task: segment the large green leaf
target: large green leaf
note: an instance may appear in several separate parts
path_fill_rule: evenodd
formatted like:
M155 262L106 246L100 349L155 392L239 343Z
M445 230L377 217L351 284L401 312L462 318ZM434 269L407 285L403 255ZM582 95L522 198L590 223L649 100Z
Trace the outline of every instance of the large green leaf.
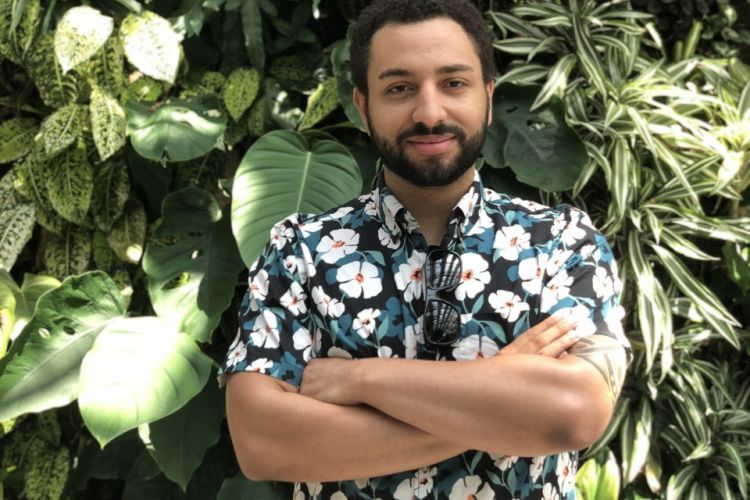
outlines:
M80 142L76 147L66 149L63 153L47 162L46 169L51 175L47 178L46 187L50 202L59 215L72 223L83 223L90 206L93 189L93 167L89 164L84 143Z
M50 291L39 298L34 316L11 347L8 355L0 360L0 420L6 420L25 413L38 412L68 404L76 398L81 361L108 320L125 314L128 305L116 285L103 272L93 272L68 278L57 288Z
M251 481L245 478L241 472L234 477L226 479L222 485L222 487L217 496L217 500L254 500L258 499L271 500L280 500L285 497L274 487L272 482L258 481Z
M217 99L209 96L189 99L167 101L154 112L150 108L133 100L127 100L126 107L128 125L127 129L134 148L142 157L157 161L185 161L205 155L216 145L217 141L226 128L226 117Z
M31 238L36 221L36 211L33 204L24 203L3 211L0 221L0 269L11 270L15 264L17 258L25 246Z
M47 159L54 156L61 152L75 141L83 132L84 127L88 120L88 112L85 106L75 104L71 104L63 107L47 117L42 123L37 140L41 145L43 153Z
M247 50L247 54L254 67L260 71L264 70L266 52L264 46L261 13L258 0L244 0L241 6L241 15L245 46Z
M80 411L86 425L102 446L121 434L140 425L158 420L179 409L197 394L205 384L210 374L211 360L202 353L193 339L175 330L167 323L156 317L113 318L97 338L92 348L85 357L80 371L79 403Z
M143 254L145 236L146 232L147 218L142 203L135 198L127 202L120 218L115 222L107 236L107 241L109 245L120 260L133 264L137 264L140 260Z
M307 107L302 120L298 126L299 131L311 128L324 119L339 106L336 77L332 77L321 83L309 98Z
M32 47L26 60L26 66L30 75L37 87L41 98L47 106L57 108L74 102L79 93L79 76L72 72L64 74L55 54L53 34L47 33L39 38Z
M231 73L224 84L222 91L222 98L226 108L232 118L236 121L240 120L245 111L250 107L257 96L260 88L260 83L261 75L256 69L238 68Z
M140 14L130 14L122 22L120 29L120 35L125 54L129 62L144 74L155 79L173 83L177 74L180 60L180 38L174 31L169 21L150 11L145 11Z
M124 110L118 101L106 91L95 86L92 90L91 96L90 109L93 138L101 160L106 160L122 148L126 143L127 122Z
M298 212L318 213L335 207L359 195L362 183L361 175L356 162L346 148L334 141L322 140L311 144L305 137L298 133L289 131L277 131L267 134L253 144L244 157L234 177L232 197L232 229L239 246L243 259L248 266L256 259L269 237L269 231L274 224L290 214Z
M97 228L104 232L108 232L116 220L121 216L130 191L130 179L125 161L121 159L112 159L97 166L94 178L94 186L90 207L94 222Z
M0 163L7 163L18 159L24 156L30 152L34 145L34 138L38 131L38 121L32 118L13 118L3 122L0 126Z
M507 84L496 87L493 98L493 122L489 129L502 129L492 131L485 142L483 153L493 167L501 168L507 165L515 172L518 179L523 182L546 191L559 191L570 189L574 184L589 159L584 145L573 130L566 124L563 103L559 98L552 96L547 104L532 112L530 108L540 90L538 86L519 86ZM506 164L493 164L494 159L501 159Z
M67 10L58 24L54 37L55 52L64 74L90 58L103 46L113 31L114 23L112 18L101 14L98 10L87 6L77 6Z
M53 277L42 275L24 274L22 285L18 286L11 275L6 271L0 269L0 289L5 289L9 291L13 294L15 301L15 321L11 338L13 340L18 336L34 314L37 302L44 293L60 286L60 281Z
M200 393L179 410L161 420L140 426L139 433L149 452L167 477L178 484L184 491L195 469L200 465L206 451L219 441L221 430L221 423L225 415L224 393L217 384L209 381Z
M45 251L44 256L47 272L55 277L64 278L71 275L82 273L88 269L91 251L91 235L83 228L69 223L61 234L50 234Z
M617 498L620 490L620 472L614 454L608 450L608 460L603 464L598 463L596 459L590 459L585 462L577 472L575 484L577 496L582 500L613 500Z
M187 333L198 341L207 341L214 328L218 325L221 315L230 303L237 277L243 265L231 231L228 213L223 213L211 194L198 188L187 188L170 194L164 201L162 212L162 221L148 245L142 266L148 277L148 289L154 309L160 317L169 321L175 328Z

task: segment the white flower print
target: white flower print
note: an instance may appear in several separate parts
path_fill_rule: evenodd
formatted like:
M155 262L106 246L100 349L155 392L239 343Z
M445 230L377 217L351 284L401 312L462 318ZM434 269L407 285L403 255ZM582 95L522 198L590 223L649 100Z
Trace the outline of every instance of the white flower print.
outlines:
M380 316L380 310L369 308L359 312L353 322L352 326L358 335L364 339L365 339L375 331L377 325L376 322L376 318Z
M333 318L337 318L341 316L345 309L344 305L336 299L332 298L324 292L322 287L318 286L313 288L311 293L313 301L316 305L321 315Z
M579 249L578 252L582 259L587 259L593 254L597 247L593 244L586 244Z
M320 332L316 331L315 334L311 334L306 328L299 328L293 335L293 344L295 349L299 351L303 351L303 360L308 363L313 356L313 351L318 352L321 346L321 337Z
M302 484L306 485L309 494L309 498L314 498L322 492L322 484L318 482L314 482L312 483L296 483L294 489L294 500L304 500L308 498L308 495L305 494L302 488Z
M482 481L480 476L475 475L471 476L467 476L455 482L449 494L449 500L465 500L470 498L478 500L487 500L494 499L495 496L489 484L487 483L482 486Z
M453 357L458 361L465 361L477 359L494 357L499 351L498 345L490 337L483 337L477 334L460 339L458 346L453 349Z
M358 479L354 480L356 486L361 490L365 489L369 484L369 478L362 478Z
M532 480L533 481L537 481L540 476L541 475L544 463L546 457L542 456L538 457L533 457L531 463L529 467L529 474Z
M496 234L493 248L500 249L500 256L504 259L513 261L518 259L520 251L524 249L529 248L531 235L520 225L513 225L513 226L501 228Z
M548 207L532 201L519 198L513 198L511 201L516 204L532 211L539 211L548 208Z
M487 284L490 282L491 276L488 270L488 262L480 255L473 253L462 253L461 260L463 270L460 283L455 291L455 295L458 300L463 301L466 297L473 298L482 292Z
M279 346L279 340L278 319L271 311L265 310L261 315L257 317L254 325L254 329L250 334L254 347L276 348Z
M522 287L525 291L532 295L537 295L541 293L543 280L549 257L548 254L543 253L535 257L531 257L523 260L519 263L518 270L519 277L523 280Z
M573 253L573 250L555 249L549 259L546 266L546 271L548 276L554 276L565 264Z
M289 255L284 258L284 266L289 275L293 275L297 269L298 263L298 259L293 255Z
M394 494L395 500L402 500L423 499L431 493L434 487L434 477L438 471L436 467L427 468L425 467L415 471L414 477L405 479L398 486Z
M292 282L290 289L280 298L281 305L287 308L290 312L296 316L303 314L308 310L305 301L307 296L300 284L296 282Z
M273 362L265 358L259 358L254 361L248 366L247 371L253 372L257 372L263 374L269 369L273 366Z
M415 251L409 257L406 263L400 265L394 278L397 289L404 292L404 298L406 302L410 302L421 297L424 286L424 282L423 267L426 255L421 252Z
M249 288L250 298L260 301L264 301L268 293L269 284L267 271L265 269L261 269L252 279L249 284Z
M522 312L529 310L529 304L521 299L521 297L508 291L503 290L499 290L491 294L488 298L489 303L500 316L510 322L516 322Z
M596 327L594 323L590 318L591 312L585 305L579 305L578 306L560 309L554 312L553 316L559 319L569 319L576 323L577 327L571 331L581 338L596 333Z
M399 247L399 243L397 239L393 238L391 234L387 230L381 226L378 230L378 236L380 244L385 247L391 249L395 249Z
M347 500L347 498L345 494L341 491L336 491L338 492L334 492L330 497L329 496L330 500Z
M338 219L349 213L351 213L354 209L353 207L349 206L342 206L330 215L331 220L332 219Z
M583 239L586 235L586 231L575 223L571 221L563 231L561 236L561 240L565 246L569 247L575 245L579 240Z
M322 237L316 249L316 251L321 253L321 257L323 261L329 264L335 263L343 257L356 251L359 243L360 236L356 231L347 229L332 230L330 234Z
M327 355L329 358L333 358L352 359L352 354L347 351L341 348L337 347L332 347L328 350Z
M480 210L478 219L468 232L466 236L473 236L481 234L487 230L494 227L494 223L491 217L483 210Z
M404 329L404 333L405 355L406 359L412 359L416 358L418 345L423 343L423 340L421 328L421 323L417 323L417 324L409 326Z
M558 478L558 484L560 493L564 496L573 489L575 476L569 453L563 453L558 456L558 460L556 468L556 474Z
M376 296L382 291L382 284L378 274L378 268L369 262L363 262L355 261L340 267L337 271L336 276L340 289L346 293L349 297L358 298L361 296L366 299Z
M298 271L302 284L306 283L307 279L315 276L317 271L309 248L305 242L300 242L299 246L302 254L302 259L298 263Z
M294 231L293 229L282 224L277 224L273 226L270 232L270 238L274 243L277 249L280 250L285 246L288 240L294 238Z
M567 222L564 216L560 213L553 221L551 229L551 235L556 236L566 228Z
M622 321L625 316L625 311L623 307L618 305L611 308L608 314L606 315L605 320L608 330L616 336L618 341L625 345L629 345L629 342L625 336L622 324Z
M517 462L518 458L517 456L508 456L502 455L490 454L490 456L494 461L495 467L502 471L507 471Z
M592 283L593 289L597 297L606 300L610 298L614 293L614 284L612 279L605 268L601 267L597 267L592 278Z
M377 348L378 357L381 358L388 358L397 357L399 356L393 354L392 349L388 346L381 346Z
M568 275L567 270L561 270L548 282L542 291L542 296L540 306L540 311L544 313L549 311L562 299L569 296L570 292L570 287L573 283L573 277Z
M304 237L309 237L310 235L321 231L323 225L323 221L300 221L298 224L299 229Z
M551 483L546 483L543 488L542 493L542 500L560 500L560 496Z
M227 358L227 365L233 367L238 363L244 361L247 355L247 348L245 344L241 342L236 342L236 345L230 351Z

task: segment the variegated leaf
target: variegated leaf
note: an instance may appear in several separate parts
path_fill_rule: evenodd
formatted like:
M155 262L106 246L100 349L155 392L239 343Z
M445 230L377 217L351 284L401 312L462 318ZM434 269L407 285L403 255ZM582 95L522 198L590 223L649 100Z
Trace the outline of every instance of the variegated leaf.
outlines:
M247 109L249 109L253 102L257 97L260 86L261 75L256 69L238 68L231 73L224 84L222 91L222 99L226 108L230 115L235 121L239 120Z
M145 210L141 203L136 199L130 199L126 204L122 216L116 221L107 237L107 241L119 259L128 263L137 264L143 255L147 221Z
M131 99L142 102L152 103L159 99L164 91L164 84L161 82L146 76L142 76L126 87L123 97L123 103Z
M18 8L17 1L13 0L1 0L0 5L0 54L17 64L22 63L33 41L41 14L40 0L27 0L24 6L17 25L13 27L13 10Z
M63 74L62 69L58 62L54 52L54 42L52 33L47 33L37 40L29 52L26 62L26 67L39 92L40 96L46 105L55 108L74 102L79 93L79 76L74 73Z
M107 92L95 86L92 90L90 106L92 132L95 144L101 160L106 160L118 151L125 145L127 124L125 112L119 102Z
M0 213L11 209L22 202L19 195L16 192L14 185L16 178L16 167L8 171L0 180Z
M247 129L249 134L254 137L260 137L265 134L268 129L268 124L270 120L270 113L268 103L264 96L260 98L256 99L248 114L247 125Z
M94 179L94 187L91 202L91 211L96 227L104 232L108 232L114 223L122 214L130 189L130 181L126 165L123 160L110 160L97 167Z
M299 130L303 130L308 129L314 126L325 118L339 106L337 82L335 77L331 77L317 87L314 93L309 97L307 106L303 118L298 127Z
M41 150L45 158L50 158L60 153L78 139L82 133L88 117L87 109L84 105L70 104L59 109L45 119L42 123L37 139L41 146Z
M80 274L86 271L89 265L91 253L91 236L87 230L73 224L68 224L60 235L50 234L44 255L47 273L61 279L68 276Z
M58 23L54 38L55 53L64 73L69 71L90 58L103 46L113 31L114 23L112 18L101 14L97 9L86 6L79 6L68 9Z
M34 204L20 204L8 210L4 210L0 219L0 269L11 270L15 263L18 256L21 252L26 244L31 238L36 220Z
M121 265L121 261L117 257L107 242L107 235L99 231L95 231L92 240L92 251L93 263L96 269L104 271L111 275L112 272Z
M0 126L0 163L7 163L18 159L29 153L33 147L34 143L34 139L39 129L37 121L32 118L13 118L3 122Z
M50 201L57 213L65 219L75 223L83 223L90 205L93 188L93 170L88 161L85 147L80 143L77 147L70 148L60 155L49 162L47 168L50 173L46 183Z
M122 92L125 84L124 77L124 55L121 43L117 36L111 36L101 48L96 52L92 58L80 64L76 69L77 72L84 76L91 86L96 86L108 92L115 97L119 96Z
M169 21L150 11L146 11L140 14L130 14L123 21L120 27L120 34L126 56L129 62L144 74L156 79L173 83L175 79L180 60L180 38L174 31Z
M46 184L49 177L48 166L36 151L32 151L26 158L14 168L14 188L24 196L32 201L36 208L37 223L49 231L60 235L65 226L65 220L57 214L50 202Z

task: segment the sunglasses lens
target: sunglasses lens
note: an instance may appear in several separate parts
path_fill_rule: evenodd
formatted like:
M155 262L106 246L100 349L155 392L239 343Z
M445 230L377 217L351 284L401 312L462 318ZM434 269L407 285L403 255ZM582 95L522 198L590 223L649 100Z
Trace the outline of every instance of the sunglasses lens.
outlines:
M428 253L425 265L425 277L427 287L436 290L448 289L457 286L460 282L462 269L461 262L459 255L454 252L440 249L431 251Z
M437 299L433 299L427 301L425 315L425 334L428 341L434 344L443 345L452 343L456 340L460 327L460 315L458 309L453 304Z

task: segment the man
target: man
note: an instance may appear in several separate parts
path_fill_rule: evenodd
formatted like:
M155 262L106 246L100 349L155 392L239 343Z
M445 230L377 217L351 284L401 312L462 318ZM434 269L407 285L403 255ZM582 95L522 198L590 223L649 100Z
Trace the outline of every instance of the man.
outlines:
M627 341L622 334L616 270L609 246L583 213L567 205L551 209L485 190L473 167L489 123L494 71L491 47L480 12L464 0L386 0L373 2L362 14L353 33L352 54L355 102L386 167L376 190L321 216L294 215L278 224L266 249L251 270L249 290L242 305L241 327L226 360L228 421L241 469L250 479L295 481L295 498L572 498L577 450L589 445L605 430L624 377Z

